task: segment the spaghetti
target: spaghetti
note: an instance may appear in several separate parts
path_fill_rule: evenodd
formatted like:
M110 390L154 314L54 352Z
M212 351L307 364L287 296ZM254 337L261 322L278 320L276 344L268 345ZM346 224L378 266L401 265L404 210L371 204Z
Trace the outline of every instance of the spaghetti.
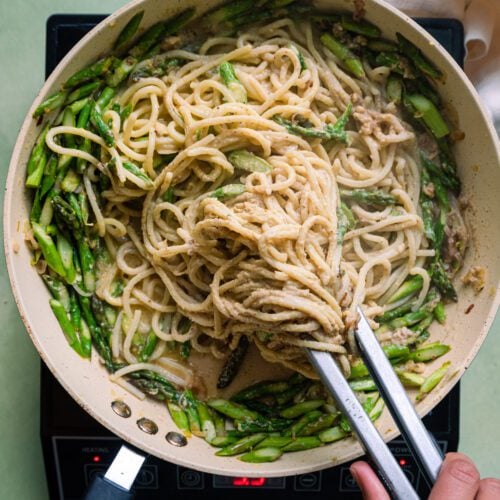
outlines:
M89 162L83 176L83 186L95 220L95 228L110 257L99 262L96 296L120 311L109 340L113 356L127 364L111 376L115 380L135 370L153 370L178 385L191 385L193 373L187 364L164 357L172 343L190 344L193 349L222 359L235 349L244 335L256 344L265 360L281 363L312 378L316 377L303 352L304 346L337 354L347 373L355 350L350 332L356 320L355 309L360 304L376 328L376 317L401 305L402 301L389 300L410 277L422 280L412 308L417 311L425 301L431 285L428 262L436 255L422 221L420 162L417 131L403 119L401 109L386 96L385 86L391 67L365 63L362 76L355 77L318 38L313 22L282 19L248 28L234 36L208 38L196 51L176 48L161 55L164 60L174 61L163 76L139 78L123 88L102 115L111 130L114 146L89 129L63 124L49 129L45 142L52 152ZM139 359L137 346L153 336L153 347L146 362ZM93 144L88 151L62 144L67 136ZM234 72L232 85L225 82L219 68L230 62ZM118 283L123 286L122 294L114 291Z

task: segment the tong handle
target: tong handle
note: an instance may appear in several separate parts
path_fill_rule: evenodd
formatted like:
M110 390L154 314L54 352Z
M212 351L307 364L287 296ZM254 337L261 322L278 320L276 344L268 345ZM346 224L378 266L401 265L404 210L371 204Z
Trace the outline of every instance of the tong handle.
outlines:
M405 500L418 500L419 498L407 476L394 457L360 403L349 385L336 361L330 353L305 349L311 363L327 388L335 399L339 408L348 419L360 442L375 464L387 488L394 498Z
M443 455L432 435L428 432L416 411L392 366L387 358L360 307L358 307L359 319L355 335L363 359L387 406L413 455L431 487L436 481L443 461Z

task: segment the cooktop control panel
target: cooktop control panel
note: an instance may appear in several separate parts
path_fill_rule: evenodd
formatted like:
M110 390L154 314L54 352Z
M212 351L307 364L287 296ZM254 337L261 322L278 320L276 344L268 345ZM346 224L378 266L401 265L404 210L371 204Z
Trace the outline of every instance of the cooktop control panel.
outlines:
M138 476L134 485L137 499L183 498L196 499L206 498L207 493L214 492L220 498L231 498L232 493L239 489L238 498L255 498L256 490L272 491L273 500L308 498L327 498L334 491L338 492L342 498L359 498L359 489L349 471L349 464L342 465L326 470L288 477L265 478L233 477L208 474L185 467L171 464L149 456ZM98 473L104 474L118 451L122 441L116 437L66 436L52 436L52 447L60 497L66 499L80 498L83 491ZM390 445L392 452L416 489L422 493L426 492L426 484L404 441L395 439ZM438 444L445 453L448 447L448 440L439 440Z

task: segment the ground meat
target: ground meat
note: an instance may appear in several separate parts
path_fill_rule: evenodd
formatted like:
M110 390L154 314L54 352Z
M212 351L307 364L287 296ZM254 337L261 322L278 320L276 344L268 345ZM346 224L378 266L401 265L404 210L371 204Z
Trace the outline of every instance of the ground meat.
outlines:
M439 149L438 151L438 146L436 140L427 133L422 133L417 135L418 146L420 150L424 152L424 153L430 160L434 160L438 155Z
M443 259L446 265L447 269L452 275L462 266L468 239L467 229L463 219L458 210L454 210L447 215L445 230L445 236L442 249L443 251Z
M478 293L484 288L486 280L486 269L481 266L473 266L462 279L462 282L466 285L472 286L475 292Z
M424 372L425 371L425 367L424 363L419 363L412 360L410 360L406 362L405 367L406 370L415 373L420 374Z
M378 111L368 109L362 106L357 106L354 110L353 116L361 125L359 132L364 135L373 135L377 140L383 144L388 143L395 143L407 141L414 138L414 133L405 128L400 120L394 115L390 113L382 113Z
M435 194L435 187L433 183L429 182L424 185L422 189L425 195L431 198L434 198Z
M402 345L406 345L412 342L416 338L417 334L408 328L403 327L397 329L393 331L385 332L379 335L379 340L382 345L393 344Z
M354 0L354 9L353 18L356 20L362 20L365 15L365 0Z

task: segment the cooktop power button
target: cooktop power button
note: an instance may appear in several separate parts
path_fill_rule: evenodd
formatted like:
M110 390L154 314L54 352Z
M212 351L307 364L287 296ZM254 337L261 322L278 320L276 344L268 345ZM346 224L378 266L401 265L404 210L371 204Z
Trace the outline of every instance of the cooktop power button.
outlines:
M294 487L295 491L310 491L308 492L318 491L318 493L321 489L321 471L317 471L319 472L315 472L304 474L299 475L294 478Z

